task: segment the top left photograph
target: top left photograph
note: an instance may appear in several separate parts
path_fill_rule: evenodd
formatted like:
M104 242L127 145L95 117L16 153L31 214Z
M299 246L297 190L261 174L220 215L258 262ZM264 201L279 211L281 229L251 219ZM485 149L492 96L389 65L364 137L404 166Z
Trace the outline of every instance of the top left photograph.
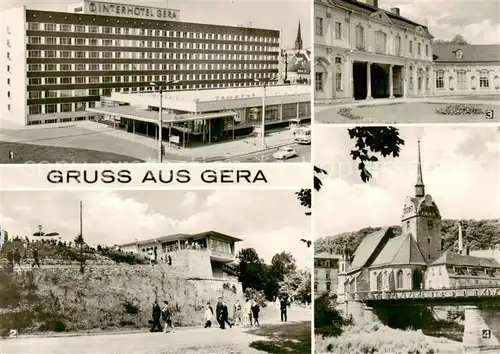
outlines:
M3 0L0 8L0 164L47 163L92 163L257 162L311 162L311 1L274 1L218 0L203 2L194 0L172 1L123 0L119 1L79 1Z

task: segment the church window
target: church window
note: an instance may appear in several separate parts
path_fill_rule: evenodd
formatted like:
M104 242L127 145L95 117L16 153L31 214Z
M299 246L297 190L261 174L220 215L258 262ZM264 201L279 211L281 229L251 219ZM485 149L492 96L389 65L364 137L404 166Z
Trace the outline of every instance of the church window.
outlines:
M431 259L431 255L429 253L428 258L429 261Z
M444 239L441 239L441 251L445 250L444 249Z
M431 239L430 238L427 239L428 243L429 245L431 241Z
M341 32L342 28L342 24L339 22L335 22L335 39L340 40L342 38L342 34Z
M489 86L489 74L488 70L482 70L480 73L480 88L488 88Z
M432 220L427 220L427 226L429 229L433 227L433 223Z
M331 290L331 283L329 282L326 283L326 288L327 292L330 292Z
M403 272L404 271L400 270L397 272L396 281L396 288L399 289L403 288Z
M436 73L436 88L441 89L445 88L444 87L444 70L438 70Z

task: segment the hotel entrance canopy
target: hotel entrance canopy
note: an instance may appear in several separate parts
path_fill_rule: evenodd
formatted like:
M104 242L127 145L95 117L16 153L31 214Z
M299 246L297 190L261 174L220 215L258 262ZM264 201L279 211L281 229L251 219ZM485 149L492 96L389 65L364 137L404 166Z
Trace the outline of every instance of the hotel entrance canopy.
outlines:
M127 118L132 120L155 124L159 124L159 112L138 108L140 107L128 106L117 106L113 107L88 108L87 111L117 118L118 121L121 118ZM224 112L192 114L171 114L164 111L162 115L163 126L168 127L168 125L178 123L184 123L197 120L207 120L221 118L227 118L234 117L238 114L234 111L222 111Z

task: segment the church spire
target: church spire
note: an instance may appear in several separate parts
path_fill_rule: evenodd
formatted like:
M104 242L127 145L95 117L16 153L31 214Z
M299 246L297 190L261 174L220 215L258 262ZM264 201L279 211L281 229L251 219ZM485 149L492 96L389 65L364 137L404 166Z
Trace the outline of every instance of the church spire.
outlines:
M294 49L297 50L302 50L303 48L303 43L301 35L301 28L300 21L299 19L297 35L295 42L295 46Z
M421 197L425 196L425 189L423 181L422 172L421 156L420 145L420 138L418 141L418 156L417 177L417 182L415 186L415 196L417 197Z

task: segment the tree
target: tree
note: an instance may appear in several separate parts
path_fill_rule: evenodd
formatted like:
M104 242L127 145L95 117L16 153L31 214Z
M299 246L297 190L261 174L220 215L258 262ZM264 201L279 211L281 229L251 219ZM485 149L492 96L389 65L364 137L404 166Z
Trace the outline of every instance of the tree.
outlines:
M285 276L295 272L296 268L296 261L292 254L288 252L283 251L274 255L271 261L271 269L283 278Z
M401 149L400 145L404 145L404 140L400 138L399 131L396 127L365 126L348 129L349 138L355 141L355 149L351 150L350 154L354 160L359 160L358 169L360 173L361 180L366 183L372 177L371 173L367 170L366 162L376 162L380 159L374 154L379 154L383 157L389 156L398 157ZM311 215L311 189L304 189L295 193L301 205L308 209L305 215ZM327 175L326 171L314 165L314 188L318 193L322 186L322 182L320 178L322 174Z
M252 288L258 290L263 290L265 287L267 279L267 269L262 259L260 259L254 248L250 248L240 250L237 256L238 263L236 266L236 270L238 274L238 279L242 284L243 292L248 288Z
M457 34L452 40L439 40L441 39L434 40L434 43L437 44L446 44L465 45L470 45L461 34Z
M79 259L80 263L80 271L83 275L84 271L84 266L85 260L83 254L83 248L85 244L82 234L79 234L74 240L75 245L80 247L80 255Z

